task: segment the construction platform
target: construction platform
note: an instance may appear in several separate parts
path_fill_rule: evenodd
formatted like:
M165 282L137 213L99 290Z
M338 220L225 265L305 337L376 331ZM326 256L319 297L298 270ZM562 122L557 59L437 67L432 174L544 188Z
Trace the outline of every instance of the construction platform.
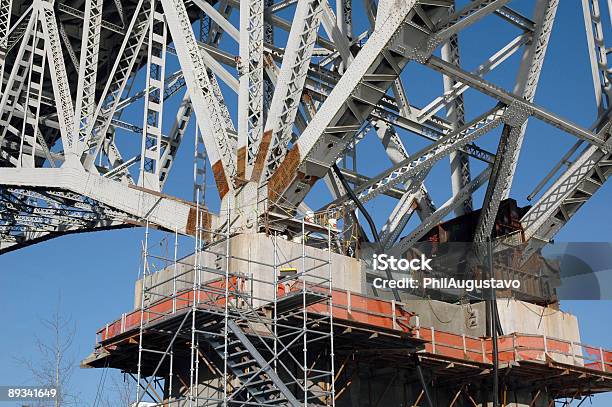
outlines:
M191 398L199 405L214 405L214 397L201 395L213 388L218 392L223 374L231 376L230 386L240 386L241 376L248 375L255 364L262 379L247 381L246 390L236 391L229 405L325 405L352 406L425 406L424 391L415 367L420 366L436 406L487 406L491 397L493 374L493 339L486 336L484 327L485 303L449 303L426 299L395 300L372 296L358 260L299 242L260 235L237 235L216 246L217 252L199 252L138 280L135 292L135 309L98 330L95 352L82 362L83 367L119 369L136 377L155 377L160 384L143 386L151 399L162 405L190 405L183 397L195 383L208 383ZM577 319L572 315L558 310L513 299L498 299L498 308L505 335L498 337L499 373L503 405L532 406L553 406L555 399L581 397L612 390L612 351L580 343ZM318 392L311 390L303 401L298 396L306 387L280 373L264 372L276 361L289 371L295 371L298 357L306 347L304 365L333 360L333 365L321 370L332 377ZM284 359L275 355L274 343L285 350ZM195 340L197 345L195 362L189 363ZM249 383L266 383L267 387L254 390ZM193 370L199 363L199 373L194 380ZM317 381L305 376L304 381L311 385ZM245 357L249 347L255 357ZM234 371L223 370L226 362ZM225 347L221 339L229 335Z

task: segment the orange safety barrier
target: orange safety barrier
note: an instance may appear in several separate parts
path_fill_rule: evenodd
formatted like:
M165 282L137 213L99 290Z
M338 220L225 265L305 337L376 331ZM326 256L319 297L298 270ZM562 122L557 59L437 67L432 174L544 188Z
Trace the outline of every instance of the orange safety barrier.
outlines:
M482 363L491 363L493 351L492 339L475 337L436 330L432 327L413 326L411 321L415 314L407 310L404 304L395 301L369 297L344 290L332 290L332 311L334 320L352 321L375 328L387 329L410 334L415 337L426 341L424 351L431 354ZM563 358L563 362L595 370L612 373L612 351L545 336L514 333L514 334L498 337L498 360L503 363L525 360L545 361L547 356L558 359ZM97 333L99 341L105 341L140 326L141 318L147 323L192 306L194 299L194 290L186 290L179 293L173 298L169 298L152 303L141 316L141 310L136 310L107 325ZM225 279L218 279L210 282L202 289L195 292L197 306L201 308L209 307L213 310L219 311L225 307ZM279 285L278 297L301 292L302 286L299 281L290 286ZM323 315L329 315L328 303L320 302L307 306L307 312ZM237 298L232 293L241 282L231 277L228 298ZM307 289L311 292L327 293L329 289L309 283Z
M332 290L333 318L356 322L381 328L397 330L404 332L411 332L412 328L410 324L410 319L415 315L403 309L402 304L391 301L371 298L348 291ZM327 304L318 303L308 307L308 311L320 314L328 314Z
M351 321L382 328L390 329L408 333L412 331L410 320L414 315L403 308L402 304L387 300L371 298L362 295L340 290L332 290L333 315L334 319ZM186 290L178 293L175 297L158 301L148 306L142 315L145 323L153 322L158 319L172 314L173 310L179 311L192 306L194 290ZM207 307L222 309L225 304L225 285L224 279L217 279L205 285L206 288L196 291L198 307ZM105 341L132 329L140 326L141 310L136 310L128 314L124 314L122 318L107 325L97 332L98 342ZM329 311L327 304L323 303L315 303L307 307L308 312L324 315L328 315ZM284 295L301 291L301 284L295 284L288 289L280 285L278 290L279 300ZM236 277L231 277L230 288L235 289L237 283ZM321 287L314 287L314 291L309 285L309 291L328 292ZM230 290L228 298L235 298Z
M501 363L529 360L536 361L546 361L548 357L565 363L600 371L612 373L612 351L605 350L561 339L551 338L540 335L514 333L514 334L498 337L498 358ZM483 363L492 363L493 357L493 345L492 338L478 338L436 330L432 327L425 328L419 327L414 330L417 337L428 341L425 345L425 352L432 354Z
M127 314L123 314L121 319L117 320L112 323L108 324L102 329L97 332L99 341L104 341L139 326L142 318L144 323L148 323L167 316L171 315L175 312L191 307L193 305L194 295L196 296L196 301L200 307L208 306L212 308L222 309L225 305L225 279L220 278L212 281L206 284L206 288L194 292L194 290L187 290L179 292L174 298L170 298L154 302L145 309L144 313L139 309ZM231 289L235 289L237 281L236 277L230 277L229 282ZM236 298L230 293L227 298Z
M464 335L460 335L438 330L433 328L418 328L416 333L419 338L429 341L425 345L425 351L429 353L478 362L488 362L484 348L484 343L481 338L476 338Z

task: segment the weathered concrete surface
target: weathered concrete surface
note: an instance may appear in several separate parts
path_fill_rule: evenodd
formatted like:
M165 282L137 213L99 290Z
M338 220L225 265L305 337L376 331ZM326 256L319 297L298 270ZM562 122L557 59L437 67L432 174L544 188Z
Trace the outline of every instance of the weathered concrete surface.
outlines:
M243 234L230 238L229 244L222 242L201 253L199 263L202 268L201 278L202 282L222 277L225 270L227 248L229 247L230 272L244 275L248 286L251 275L255 281L252 286L255 305L274 300L274 265L277 264L277 273L280 268L295 268L300 272L305 269L308 275L307 280L317 284L324 282L321 278L327 279L331 270L334 286L358 293L365 292L365 279L362 275L360 261L337 253L330 253L326 250L315 248L276 237L276 252L274 246L274 237L261 234ZM176 268L171 265L150 275L147 280L147 287L157 286L154 290L161 294L169 294L173 292L172 276L183 274L176 286L177 291L188 289L192 287L194 265L196 260L193 254L179 261ZM140 308L142 291L141 292L142 281L136 281L134 308ZM328 268L328 259L332 261ZM277 261L273 260L276 253Z
M205 281L222 277L225 269L227 246L229 250L230 271L255 278L252 289L256 305L274 299L274 263L279 268L294 267L299 271L308 270L309 280L316 283L321 281L312 276L328 277L329 269L326 263L330 255L327 251L276 237L276 263L275 257L274 237L261 234L241 234L231 238L229 244L223 242L200 254L199 262L203 269L201 279ZM505 334L518 333L543 335L580 343L580 337L577 318L569 313L516 300L500 299L498 305L500 320ZM420 326L460 334L477 337L485 336L486 330L485 302L470 304L455 304L403 295L404 308L418 315ZM331 271L334 288L374 296L371 285L366 282L364 262L336 253L331 253ZM192 287L194 258L192 254L179 262L176 267L172 266L152 274L146 286L157 285L156 292L167 294L173 291L172 275L186 273L176 285L178 291ZM139 309L141 301L141 282L137 281L134 307ZM392 299L392 293L378 291L381 297ZM302 249L305 255L302 260Z

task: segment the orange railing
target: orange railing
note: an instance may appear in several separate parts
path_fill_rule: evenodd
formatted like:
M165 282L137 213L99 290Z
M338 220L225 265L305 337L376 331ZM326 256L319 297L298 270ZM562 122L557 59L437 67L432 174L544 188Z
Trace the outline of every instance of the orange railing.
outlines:
M534 361L546 361L547 357L555 361L605 372L612 373L612 351L562 339L552 338L542 335L514 333L498 337L498 356L500 362L521 361L529 360ZM433 327L417 327L415 331L416 336L427 341L424 351L431 354L465 360L484 363L492 363L493 357L493 343L491 338L481 338L435 330Z
M225 279L221 278L210 281L202 289L194 291L193 289L185 290L178 292L175 296L150 303L142 314L140 308L129 313L124 313L120 319L108 324L97 332L97 343L104 341L131 330L140 326L142 316L144 324L156 321L192 306L195 296L198 307L203 308L209 307L218 311L224 308L225 302ZM230 277L229 286L231 290L235 290L237 281L236 277ZM230 300L236 296L229 293Z
M414 337L426 341L423 352L435 355L488 364L492 362L492 338L482 338L436 330L432 327L421 327L414 313L408 311L405 304L391 300L373 298L343 290L332 290L333 315L334 321L349 321L381 329L387 329L410 334ZM566 340L537 335L514 333L498 337L498 353L500 362L531 360L536 361L546 361L548 357L555 361L600 371L612 373L612 351ZM194 298L194 290L184 290L173 297L151 303L142 315L146 324L192 306ZM197 306L201 308L210 308L212 312L219 312L225 306L225 279L218 279L210 282L202 289L195 292ZM121 318L107 325L96 333L98 342L106 341L140 326L141 314L140 309L123 315ZM327 301L307 306L308 312L321 315L328 315L329 307ZM301 292L301 284L294 284L287 292L292 293ZM313 285L309 290L319 292L326 291L322 287ZM231 289L235 290L238 282L232 278ZM284 289L279 291L278 296L288 295ZM235 297L230 291L229 300Z
M335 320L344 320L408 333L412 331L410 321L414 314L406 310L404 305L391 300L372 298L342 290L332 290L333 316ZM145 308L143 315L145 324L192 306L194 294L193 290L180 291L175 297L155 302ZM130 313L123 314L121 318L108 324L97 332L97 342L103 342L140 326L141 312L138 308ZM212 312L221 310L225 304L224 290L225 286L223 278L207 283L204 289L196 291L198 307L203 308L210 307ZM329 310L327 303L317 303L307 307L308 312L324 315L328 315ZM288 291L294 293L302 289L296 284ZM279 297L288 294L279 288ZM235 289L236 280L230 283L231 289ZM319 292L324 291L320 286L315 291Z

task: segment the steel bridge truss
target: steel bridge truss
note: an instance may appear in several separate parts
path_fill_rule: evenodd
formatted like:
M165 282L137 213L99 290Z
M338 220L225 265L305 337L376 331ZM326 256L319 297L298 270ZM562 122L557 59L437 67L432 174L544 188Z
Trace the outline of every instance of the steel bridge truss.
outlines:
M536 96L560 0L537 0L525 11L509 0L475 0L459 7L454 1L384 0L363 2L368 22L352 21L358 6L349 1L307 0L220 0L215 2L172 0L87 0L77 5L61 0L0 0L0 253L67 233L149 224L177 233L194 235L206 188L206 169L209 165L223 210L232 211L236 218L228 220L206 211L207 225L220 233L231 224L241 230L261 230L270 214L286 220L286 228L295 228L297 212L325 214L316 220L341 219L345 247L364 237L359 205L345 193L348 185L362 204L385 196L397 200L386 222L376 226L384 247L402 253L451 212L460 215L474 210L473 193L486 187L474 239L482 242L490 235L501 201L509 197L530 119L537 119L578 140L527 197L534 204L521 220L526 239L535 249L551 239L609 178L612 166L610 136L612 78L608 55L611 44L604 37L612 9L612 0L581 0L598 119L586 128L539 105ZM461 54L463 30L481 25L486 18L511 26L517 35L473 69L466 69ZM442 76L440 95L423 107L410 102L412 78L403 71L413 63ZM450 198L437 207L426 185L441 159L450 162ZM516 54L521 57L514 87L508 90L485 78ZM381 143L388 160L376 160L373 177L360 172L368 157L361 146L367 137ZM193 146L193 183L173 176L178 153ZM305 204L314 185L323 178L331 198L315 212ZM465 92L481 93L492 101L489 110L478 112L466 109ZM193 186L193 202L174 198L163 192L176 184ZM498 141L494 152L479 146L480 139L491 132ZM427 142L426 147L414 149L409 134ZM406 231L415 212L421 220L416 227ZM232 24L231 13L239 13L239 27ZM192 120L197 131L186 132Z

